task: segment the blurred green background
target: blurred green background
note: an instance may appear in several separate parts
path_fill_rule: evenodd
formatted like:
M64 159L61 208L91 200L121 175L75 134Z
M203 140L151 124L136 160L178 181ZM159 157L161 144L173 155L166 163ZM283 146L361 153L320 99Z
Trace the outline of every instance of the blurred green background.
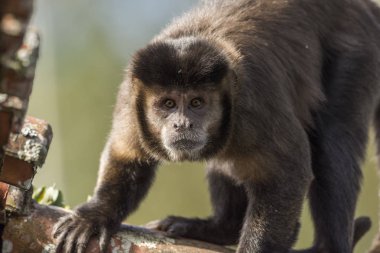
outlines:
M144 45L174 17L182 13L195 3L195 0L144 0L136 1L114 0L67 0L63 1L37 0L33 24L42 31L42 48L33 93L31 98L29 114L50 121L54 131L54 139L44 168L36 175L35 186L56 184L63 192L66 203L72 207L86 200L92 192L96 179L99 156L110 128L112 110L118 85L122 80L124 68L133 52ZM148 196L137 211L127 221L133 224L143 224L151 220L160 219L170 214L189 216L207 216L211 211L204 172L202 164L164 164L158 174L157 179ZM367 158L363 166L364 174L363 186L356 215L367 215L371 217L374 225L369 234L360 242L355 252L362 253L368 248L378 226L377 211L378 204L376 162L373 141L371 138ZM313 231L306 206L302 221L302 228L297 247L305 247L311 244Z

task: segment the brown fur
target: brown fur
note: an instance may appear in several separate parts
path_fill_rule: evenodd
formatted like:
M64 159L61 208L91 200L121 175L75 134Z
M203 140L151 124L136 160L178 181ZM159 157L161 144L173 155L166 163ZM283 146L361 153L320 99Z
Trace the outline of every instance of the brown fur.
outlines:
M73 239L82 234L100 236L102 250L107 247L110 236L122 219L135 210L151 184L159 160L206 160L214 215L206 219L190 219L179 217L168 217L156 227L174 236L182 236L222 244L239 243L238 252L252 252L263 253L288 252L296 240L303 200L308 192L316 231L314 246L304 252L349 253L368 226L357 230L353 241L353 217L361 177L360 162L364 154L368 127L379 100L380 10L367 0L301 1L223 0L207 1L174 21L145 47L137 52L128 68L126 78L120 88L111 133L102 157L98 183L93 200L75 209L75 216L69 216L57 225L56 234L60 236L58 248L68 251L87 244L87 239ZM64 232L74 226L79 227L68 235ZM202 105L193 107L194 99ZM85 230L90 225L95 231Z

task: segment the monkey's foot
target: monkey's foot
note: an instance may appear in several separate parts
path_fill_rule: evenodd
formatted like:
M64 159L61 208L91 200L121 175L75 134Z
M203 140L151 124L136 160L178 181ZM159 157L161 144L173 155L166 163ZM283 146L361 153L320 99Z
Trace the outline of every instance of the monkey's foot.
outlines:
M238 243L239 237L240 226L236 226L226 223L218 223L211 219L186 218L174 216L170 216L165 219L158 222L154 225L150 225L149 227L155 229L166 232L168 236L175 237L181 237L199 240L215 244L224 245L232 245Z
M359 217L355 219L354 227L354 231L353 246L354 247L361 238L368 232L371 227L371 221L369 217L362 216L364 217ZM310 247L312 248L301 250L291 250L290 253L319 253L328 252L330 251L317 246Z

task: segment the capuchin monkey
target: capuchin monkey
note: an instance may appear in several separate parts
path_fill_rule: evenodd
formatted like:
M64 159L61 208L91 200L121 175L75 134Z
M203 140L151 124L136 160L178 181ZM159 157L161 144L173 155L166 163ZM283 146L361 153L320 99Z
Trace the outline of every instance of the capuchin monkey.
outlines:
M58 252L84 252L90 238L98 236L102 252L106 252L112 235L117 231L122 220L136 209L151 185L160 161L206 161L213 213L211 217L205 219L176 217L172 216L161 221L156 228L174 237L185 237L223 245L238 244L237 253L287 253L296 241L303 201L308 194L315 227L315 239L313 247L301 252L351 253L354 245L354 213L362 176L360 164L364 156L370 122L379 116L380 60L380 9L368 0L276 0L221 0L204 2L181 17L176 19L144 48L136 52L127 69L126 77L120 88L114 113L112 129L101 158L98 180L93 198L59 221L55 228Z

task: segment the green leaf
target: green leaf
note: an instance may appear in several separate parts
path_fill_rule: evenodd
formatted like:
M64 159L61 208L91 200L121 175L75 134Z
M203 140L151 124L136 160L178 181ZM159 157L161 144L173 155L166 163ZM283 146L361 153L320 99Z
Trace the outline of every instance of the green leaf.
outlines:
M69 207L65 205L63 200L63 196L62 192L53 185L48 187L44 186L34 190L33 197L33 198L36 202L40 204L56 206L61 207L67 208Z

